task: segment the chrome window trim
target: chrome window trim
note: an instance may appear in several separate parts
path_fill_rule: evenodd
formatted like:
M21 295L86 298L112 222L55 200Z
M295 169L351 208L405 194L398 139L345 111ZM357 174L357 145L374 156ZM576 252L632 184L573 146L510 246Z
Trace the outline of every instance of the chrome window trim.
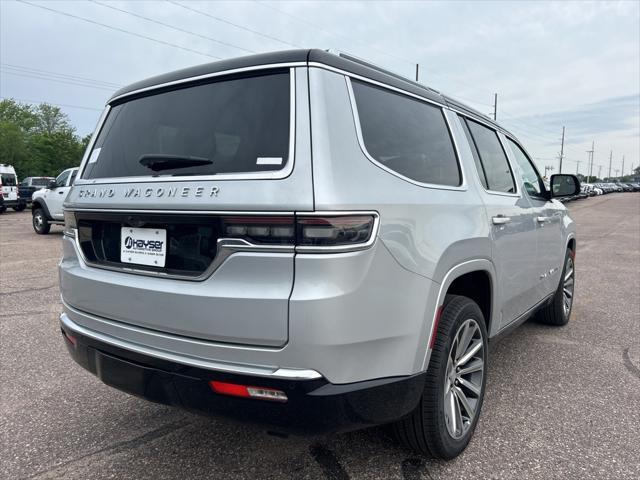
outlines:
M503 132L505 140L509 140L516 144L522 151L531 165L544 186L545 192L549 192L546 188L543 178L540 173L532 157L519 141L513 135ZM549 201L549 199L543 196L533 195L527 191L527 195L533 199L540 201ZM517 169L520 170L519 164ZM526 191L524 188L522 191ZM517 163L517 159L515 162Z
M428 103L432 104L441 108L449 108L446 104L439 102L433 100L399 88L357 74L321 63L315 62L310 62L308 66L322 69L337 73L349 78L353 78L368 83L388 89L404 95L409 96Z
M296 111L296 74L294 66L289 69L290 83L289 150L286 164L283 169L264 172L228 173L208 175L164 176L153 176L107 177L92 179L86 179L82 178L89 156L110 110L110 104L105 110L91 140L81 164L81 170L74 185L90 185L136 183L177 182L241 180L263 180L268 179L275 180L287 178L293 171L295 160ZM248 71L268 70L291 65L289 64L273 64L256 67L250 67L220 72L199 77L193 77L132 92L126 96L132 95L141 91L149 91L169 85L187 83L206 78L211 78L219 76Z
M288 67L292 70L296 67L302 67L306 66L306 62L286 62L284 63L278 63L261 65L257 65L227 70L200 75L154 85L146 87L122 94L109 100L109 104L130 96L138 95L138 94L181 84L195 82L220 76L230 75L240 73L270 69L286 68Z
M104 334L82 326L73 321L66 313L61 313L60 321L64 327L71 331L108 344L141 354L185 365L217 371L247 375L294 380L307 380L323 378L320 373L311 369L302 369L256 365L238 364L192 357L147 347ZM272 349L258 348L250 346L228 345L212 342L205 342L208 344L227 348L276 351L283 349ZM63 300L63 304L66 309L80 315L103 321L108 320L78 310L70 306ZM158 334L130 326L122 326L125 328L143 332L149 334ZM201 340L193 339L187 339L188 342L206 343Z
M505 144L501 135L505 134L489 124L478 121L473 117L456 110L452 109L454 111L460 116L480 124L491 130L496 134L511 171L513 181L516 189L516 193L511 193L491 190L484 187L479 177L479 173L476 167L476 172L478 176L480 186L481 186L484 192L491 195L518 198L522 198L522 194L519 183L516 179L515 170L505 147ZM480 156L480 160L482 163L482 159ZM469 133L473 136L472 132ZM477 152L479 156L481 154Z
M359 147L368 160L381 169L405 181L421 187L435 189L459 191L468 191L468 186L466 176L460 154L459 148L454 135L448 117L445 112L446 107L427 100L420 96L408 94L410 96L420 101L424 101L433 105L439 108L450 136L460 175L461 184L457 186L453 186L421 182L407 177L392 169L386 166L374 158L368 151L365 144L362 133L359 115L351 81L351 76L345 75L345 79L352 111ZM368 82L398 93L406 94L406 92L375 82L368 80L364 80ZM355 75L354 78L359 78Z

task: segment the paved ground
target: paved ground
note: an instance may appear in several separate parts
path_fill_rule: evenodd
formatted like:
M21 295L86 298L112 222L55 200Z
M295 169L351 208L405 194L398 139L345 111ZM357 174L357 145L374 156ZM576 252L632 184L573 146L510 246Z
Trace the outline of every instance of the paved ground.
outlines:
M134 398L105 386L70 360L60 337L57 317L60 310L56 266L60 255L61 229L55 226L49 236L36 236L31 229L29 213L6 212L0 219L0 478L61 478L70 479L137 478L239 478L378 479L503 478L640 478L640 194L612 194L569 204L579 227L576 302L570 326L558 329L528 323L500 342L492 353L484 409L474 438L464 455L449 463L427 461L397 446L383 428L310 440L270 437L256 427L203 418Z

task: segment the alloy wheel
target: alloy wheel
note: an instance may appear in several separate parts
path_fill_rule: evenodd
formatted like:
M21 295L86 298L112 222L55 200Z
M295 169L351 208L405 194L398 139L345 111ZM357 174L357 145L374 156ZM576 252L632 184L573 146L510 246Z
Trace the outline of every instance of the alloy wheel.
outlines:
M456 440L462 438L470 428L476 416L482 393L485 360L484 343L481 330L475 319L468 319L462 323L455 335L448 358L445 382L444 397L444 409L446 426L449 434Z
M567 258L565 266L563 284L563 311L565 318L569 316L571 309L573 300L574 290L574 265L572 257L569 255Z

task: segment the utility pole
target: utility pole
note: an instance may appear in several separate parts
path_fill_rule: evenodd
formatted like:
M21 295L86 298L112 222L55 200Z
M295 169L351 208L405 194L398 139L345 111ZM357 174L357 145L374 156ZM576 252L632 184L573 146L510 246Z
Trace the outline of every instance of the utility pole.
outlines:
M562 132L561 149L559 159L559 172L561 175L562 171L563 151L564 145L565 131L565 127L563 125Z
M589 151L586 152L589 154L590 161L589 168L589 176L587 184L588 182L589 184L591 179L593 166L594 150L594 141L592 141L592 149Z
M554 169L554 167L549 165L546 165L545 168L545 172L544 177L547 178L547 172L549 171L553 171Z
M576 174L577 176L579 172L579 168L581 161L580 162L579 160L575 162L577 163L576 170Z
M624 177L624 169L625 157L623 154L622 163L622 168L621 177Z
M418 82L419 78L419 64L416 64L415 77L415 81Z
M495 122L497 119L497 101L498 95L496 92L494 95L494 107L493 118Z
M611 150L610 155L609 170L608 174L608 178L611 178L611 174L612 160L612 152Z

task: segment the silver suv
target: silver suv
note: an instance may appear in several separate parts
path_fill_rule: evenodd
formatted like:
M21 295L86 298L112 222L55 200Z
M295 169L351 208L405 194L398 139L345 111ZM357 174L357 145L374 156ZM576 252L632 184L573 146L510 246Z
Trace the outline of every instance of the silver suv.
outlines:
M76 361L111 386L153 401L258 422L282 432L331 432L393 422L400 440L417 451L448 459L464 450L479 419L486 379L489 341L535 314L543 322L562 326L570 317L574 286L575 227L564 206L553 198L577 193L580 187L574 175L554 175L548 192L533 162L516 138L490 119L437 92L352 57L315 50L296 50L232 59L169 73L122 88L108 103L65 203L64 255L60 265L60 284L64 308L60 323L68 350Z

